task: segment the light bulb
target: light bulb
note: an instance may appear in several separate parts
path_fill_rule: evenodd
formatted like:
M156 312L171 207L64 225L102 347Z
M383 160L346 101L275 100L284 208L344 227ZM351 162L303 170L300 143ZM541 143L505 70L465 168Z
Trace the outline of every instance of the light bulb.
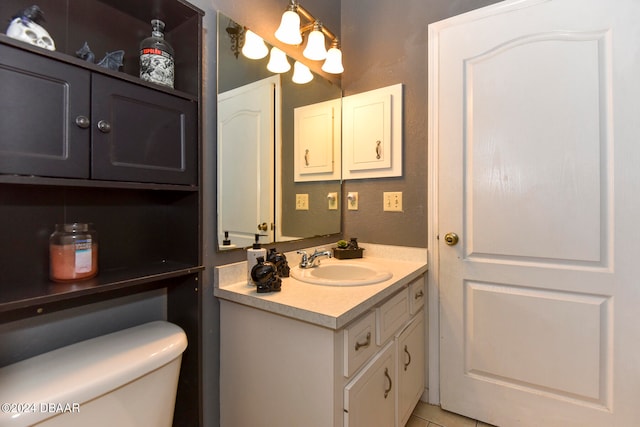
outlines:
M321 26L316 23L313 30L309 34L307 43L306 47L303 52L303 55L307 58L313 60L324 60L327 55L327 51L325 45L325 39L324 34L320 31Z
M300 17L296 11L288 10L283 13L280 25L275 33L275 37L282 42L291 45L298 45L302 43L302 37L300 31Z
M267 47L262 38L250 30L247 30L245 34L245 40L244 45L242 48L242 52L244 56L250 59L261 59L265 57L269 52Z
M336 47L331 47L327 53L327 57L321 69L328 73L335 74L339 74L343 72L344 68L342 62L342 53L340 49Z
M294 64L294 72L292 78L292 82L299 84L304 84L309 82L313 79L313 75L308 67L300 62L296 61Z
M285 52L276 47L272 47L269 61L267 65L267 69L272 72L277 73L283 73L289 71L291 68L291 66L287 59Z

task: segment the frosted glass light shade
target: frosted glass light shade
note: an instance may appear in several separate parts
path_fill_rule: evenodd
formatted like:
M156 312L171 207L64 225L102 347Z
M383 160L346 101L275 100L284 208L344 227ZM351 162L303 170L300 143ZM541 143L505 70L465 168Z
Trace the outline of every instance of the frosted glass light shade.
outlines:
M271 50L270 59L267 65L268 70L274 73L283 73L289 71L291 68L291 66L287 59L285 52L276 47L272 47Z
M300 17L297 12L288 10L283 13L280 25L275 33L277 39L284 43L292 45L298 45L302 43L302 37L300 31Z
M261 37L256 34L250 30L247 30L245 34L245 40L244 45L242 48L242 52L244 56L250 59L261 59L267 56L269 52L268 48Z
M308 67L300 62L296 61L294 64L294 72L292 78L292 82L299 84L304 84L309 82L313 79L313 75Z
M344 70L342 62L342 54L341 50L335 47L333 47L328 50L326 59L321 69L327 73L336 74L341 74Z
M327 55L327 51L325 45L325 39L324 34L319 30L315 29L309 33L308 39L306 47L303 52L303 55L307 58L313 60L324 60Z

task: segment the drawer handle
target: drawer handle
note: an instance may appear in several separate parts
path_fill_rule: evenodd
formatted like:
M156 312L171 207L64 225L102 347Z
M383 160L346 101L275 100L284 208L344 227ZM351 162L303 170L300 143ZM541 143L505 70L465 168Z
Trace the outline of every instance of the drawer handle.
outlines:
M365 348L369 346L371 342L371 334L369 331L366 336L366 340L364 343L356 342L355 345L355 351L358 351L360 348L365 347Z
M416 300L423 297L424 295L424 294L423 290L421 290L415 294L414 299Z
M404 351L408 357L408 361L404 364L404 371L407 371L408 366L411 364L411 354L409 353L407 345L404 346Z
M384 374L386 378L389 382L389 386L388 389L385 389L384 394L384 395L385 400L388 396L388 395L392 388L392 380L389 374L388 369L389 368L385 368L385 370Z

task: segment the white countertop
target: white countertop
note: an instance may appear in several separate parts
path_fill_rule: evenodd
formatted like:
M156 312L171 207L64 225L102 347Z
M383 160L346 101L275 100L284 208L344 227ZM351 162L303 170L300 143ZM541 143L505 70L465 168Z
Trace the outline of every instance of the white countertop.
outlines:
M325 286L306 283L290 277L282 279L281 292L257 293L256 287L247 284L246 275L246 261L222 266L216 267L214 294L218 298L253 307L336 330L341 328L423 274L427 271L427 250L423 248L415 248L369 244L363 243L361 247L365 248L363 259L348 260L354 262L361 261L380 265L384 269L390 271L393 275L390 279L376 284L353 286ZM300 256L293 252L286 254L289 266L293 267L299 263ZM312 253L315 248L309 248L307 252ZM340 260L332 260L329 262L340 262Z

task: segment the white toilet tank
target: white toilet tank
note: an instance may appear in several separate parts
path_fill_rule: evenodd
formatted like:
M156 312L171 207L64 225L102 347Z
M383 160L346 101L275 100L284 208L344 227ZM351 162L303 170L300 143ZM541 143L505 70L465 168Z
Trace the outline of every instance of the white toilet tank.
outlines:
M64 347L5 367L0 369L0 427L21 427L25 426L56 427L116 426L121 427L168 427L172 425L176 394L182 354L187 346L186 334L179 326L163 321L156 321Z

